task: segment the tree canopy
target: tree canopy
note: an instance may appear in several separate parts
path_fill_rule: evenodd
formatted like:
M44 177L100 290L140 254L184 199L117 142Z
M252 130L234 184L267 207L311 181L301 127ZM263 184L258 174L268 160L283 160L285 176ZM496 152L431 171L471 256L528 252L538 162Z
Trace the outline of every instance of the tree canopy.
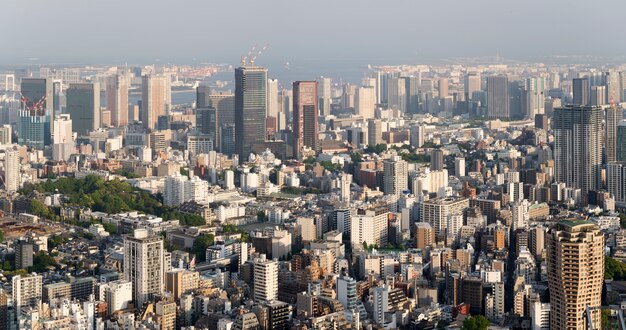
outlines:
M605 279L622 280L626 279L626 263L617 260L613 258L607 256L605 259Z
M206 261L206 251L207 247L214 245L214 234L205 234L200 236L195 239L193 244L192 251L195 255L198 262Z
M463 322L462 330L487 330L490 323L484 316L480 315L474 315L476 316L471 316L465 319Z

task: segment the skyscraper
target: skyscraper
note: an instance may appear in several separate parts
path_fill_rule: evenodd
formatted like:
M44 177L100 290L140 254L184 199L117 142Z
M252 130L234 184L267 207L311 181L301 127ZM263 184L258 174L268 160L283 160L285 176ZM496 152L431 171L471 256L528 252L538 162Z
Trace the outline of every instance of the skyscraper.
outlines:
M158 117L164 115L168 115L171 105L171 84L169 76L146 75L142 77L142 94L141 117L144 128L155 129L157 123Z
M622 121L617 125L616 136L616 160L619 161L626 161L626 121Z
M449 81L448 78L440 78L438 81L438 96L441 100L442 99L448 96L449 85Z
M75 152L76 147L73 130L73 122L69 114L63 114L56 116L53 122L53 126L55 133L52 146L53 156L53 160L60 161L68 161L71 154Z
M246 160L252 149L253 143L264 142L266 129L265 124L265 120L267 113L267 69L259 67L240 67L235 70L235 81L236 85L235 94L235 114L236 152L242 160Z
M263 253L260 258L254 258L254 301L258 303L269 302L278 299L278 262L274 260L268 260Z
M606 163L616 161L617 143L617 127L618 123L622 120L621 115L621 110L616 108L615 106L611 106L606 109L605 134L605 147Z
M383 161L384 174L383 172L384 190L385 194L399 196L403 193L402 192L408 189L408 167L407 162L403 160L400 156L392 156L392 157Z
M196 108L205 108L210 106L210 98L211 92L209 86L203 85L201 85L196 88Z
M470 72L465 77L464 88L465 96L465 100L471 100L476 101L472 99L472 95L473 93L481 90L481 80L480 73Z
M117 127L125 126L128 125L129 116L128 115L128 81L126 76L116 74L106 78L106 108L111 114L111 125Z
M149 236L147 229L135 229L133 236L124 237L124 279L132 283L133 293L133 298L138 306L151 299L155 295L163 293L165 268L164 261L165 257L164 253L163 240L160 236Z
M572 92L573 98L572 103L575 105L589 105L589 82L587 78L574 78L572 82Z
M319 101L320 115L324 117L330 115L331 99L332 95L331 94L331 79L326 77L320 77L317 79L318 85L318 95Z
M508 78L505 76L499 75L501 76L491 76L487 78L487 114L488 118L502 118L506 119L510 118L509 99L509 93Z
M547 236L547 248L548 280L551 306L550 315L550 329L587 329L586 324L585 311L586 307L597 307L602 305L601 297L604 278L604 237L597 226L592 222L580 220L563 220L550 230ZM601 323L601 311L598 309L590 311L590 317L595 327L599 327Z
M402 112L406 112L407 108L406 106L407 102L406 93L406 80L403 78L394 77L388 79L388 109L396 109Z
M5 173L4 182L5 190L10 193L15 192L20 188L20 158L19 151L12 148L5 151L4 171Z
M607 185L607 190L614 196L615 200L615 204L617 208L626 208L626 162L622 161L615 162L609 162L607 165L607 171L606 175Z
M590 190L597 190L600 186L601 179L600 174L602 162L602 144L603 132L601 128L603 112L600 107L591 106L569 105L564 107L555 109L553 119L555 139L554 151L555 165L555 181L564 183L569 187L581 189L584 203Z
M278 118L278 112L280 111L279 107L278 96L278 88L279 84L277 79L268 79L267 90L267 117Z
M443 150L439 149L433 149L430 154L431 162L430 167L431 171L440 171L444 169L444 155Z
M201 134L205 135L209 135L213 140L213 144L217 146L218 124L218 117L217 110L213 107L207 107L203 108L196 108L196 127Z
M367 120L375 118L376 102L375 87L359 87L356 89L355 104L355 114L362 116L363 120Z
M606 100L606 86L592 86L591 89L590 99L589 104L592 105L603 105L607 103Z
M21 105L19 113L18 126L18 144L25 145L41 149L50 144L52 135L52 127L51 120L54 116L53 103L53 87L51 79L23 78L21 84Z
M100 90L98 82L94 83L80 83L70 84L66 92L67 107L66 108L72 120L72 130L80 136L87 136L92 131L100 128Z
M318 140L318 123L317 119L318 109L318 98L317 94L318 86L316 81L298 81L293 83L293 153L294 157L298 159L301 157L301 150L304 145L316 151L319 149Z
M411 76L405 78L407 102L407 108L410 113L418 113L420 105L420 89L421 79L419 75L417 76Z

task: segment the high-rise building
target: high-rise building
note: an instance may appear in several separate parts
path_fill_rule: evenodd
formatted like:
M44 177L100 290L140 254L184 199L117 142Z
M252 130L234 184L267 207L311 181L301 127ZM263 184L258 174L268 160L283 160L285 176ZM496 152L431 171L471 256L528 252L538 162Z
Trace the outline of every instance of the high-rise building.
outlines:
M399 110L404 113L407 109L406 86L406 80L403 78L394 77L388 79L388 109L394 109Z
M469 206L469 198L462 198L442 197L428 200L422 202L421 209L422 221L430 224L434 228L435 234L438 237L446 232L448 221L449 218L454 215L462 215L464 210Z
M162 294L164 288L165 260L165 256L162 237L158 236L149 236L147 229L135 229L133 236L127 236L124 240L124 280L131 282L133 291L133 298L138 307L150 300L156 295Z
M376 325L381 326L385 325L385 315L389 310L389 300L388 302L389 295L389 291L385 285L381 287L377 287L373 288L373 320Z
M235 99L234 94L230 93L218 92L220 93L214 93L209 96L209 106L214 108L217 110L218 118L218 126L227 125L235 125Z
M210 98L211 92L210 87L205 85L199 85L196 89L196 108L205 108L211 106L211 102Z
M591 89L590 100L589 104L592 105L603 105L607 103L606 100L606 86L592 86Z
M444 169L444 157L443 150L439 149L433 149L431 152L430 156L431 160L430 167L431 171L440 171Z
M90 132L100 128L100 89L98 83L77 83L75 84L70 84L66 91L67 113L69 113L72 120L72 130L80 136L86 136Z
M235 112L236 152L242 160L246 160L251 152L253 144L265 141L267 106L267 69L259 67L240 67L235 70L235 81L236 85L235 96Z
M475 101L472 97L473 93L481 90L481 78L480 73L470 72L465 77L464 88L465 96L465 100L470 100Z
M418 113L420 106L420 91L421 79L419 75L417 76L413 76L405 77L406 82L405 82L407 101L407 108L410 113Z
M456 158L455 159L455 176L459 178L464 177L465 175L466 170L465 166L466 166L465 162L465 158L458 157Z
M171 107L171 82L169 76L145 75L142 78L142 93L141 118L144 128L155 129L157 123L158 117L164 115L168 115Z
M605 149L606 163L616 161L617 145L617 125L622 121L621 110L616 108L615 106L611 106L606 109L605 132Z
M20 169L21 166L20 161L20 154L18 150L12 148L6 150L5 154L4 163L4 170L5 174L4 179L4 186L6 191L10 193L16 192L20 187L21 182Z
M320 77L317 79L318 85L318 91L319 105L320 115L324 117L330 115L332 95L331 94L331 79L327 77Z
M12 142L12 129L11 125L3 125L0 129L0 144L2 145L11 144Z
M133 299L133 292L132 283L128 281L120 280L116 280L107 283L103 285L102 289L104 292L104 300L107 304L107 310L110 315L120 310L127 309L129 306Z
M365 120L374 119L375 117L376 110L375 91L374 87L359 87L356 89L355 104L355 113L361 116Z
M128 125L129 116L128 113L129 106L128 99L128 78L124 75L117 74L106 78L106 108L111 114L111 125L115 127L120 127Z
M69 114L63 114L56 116L53 123L53 127L55 134L53 138L52 151L54 161L68 161L71 154L75 152L76 146L73 130L73 122Z
M572 103L575 105L589 105L590 101L589 94L589 80L586 78L574 78L572 82L572 92L573 98Z
M591 106L569 105L554 110L553 122L555 138L554 154L555 164L555 181L565 183L568 187L581 189L583 202L587 201L586 197L591 190L596 190L601 186L602 142L603 137L602 126L603 110L599 107Z
M615 200L615 206L618 208L626 208L626 161L619 161L617 162L609 162L607 165L607 171L606 175L607 185L607 190L614 196Z
M616 160L619 161L626 161L626 121L622 121L617 125L616 136Z
M350 311L357 307L357 302L358 298L357 293L357 281L350 277L340 276L342 277L338 278L336 283L337 287L337 299L343 306L345 311Z
M51 79L23 78L21 82L21 104L19 112L18 127L18 144L42 149L51 143L52 135L52 125L51 120L54 116L53 103L53 85Z
M506 119L510 118L509 99L509 89L508 78L505 76L491 76L487 78L487 118L502 118Z
M399 156L392 156L392 157L383 161L384 172L383 177L385 194L399 196L408 189L408 164Z
M415 125L410 127L410 145L413 147L419 148L424 144L425 140L425 126L421 125Z
M415 222L416 233L415 237L416 241L416 248L423 250L426 248L435 244L435 232L431 224L426 222Z
M373 146L384 143L383 142L382 135L382 123L380 119L369 119L368 122L368 145Z
M597 226L592 222L580 220L563 220L550 230L547 236L547 269L551 308L550 313L550 329L586 329L587 317L592 321L595 327L600 327L601 321L601 312L598 308L590 310L591 315L585 315L586 307L598 307L602 305L602 289L604 278L604 236Z
M217 110L213 107L205 107L201 108L196 108L196 127L200 134L206 135L210 136L213 140L213 145L218 145L218 115Z
M32 307L37 308L42 301L42 290L43 278L41 275L31 274L26 276L17 275L12 278L12 289L13 303L16 309L16 315L21 315L21 308Z
M317 116L318 112L317 81L298 81L293 83L293 153L294 157L299 159L301 155L301 151L303 146L316 151L319 149L318 140L318 125Z
M606 94L605 101L612 101L616 103L616 104L621 102L623 98L623 88L620 73L612 70L605 73Z
M271 117L276 119L280 110L278 99L278 88L279 84L277 79L268 79L267 88L267 117Z
M254 301L258 303L269 302L277 299L278 295L278 261L267 259L263 253L259 258L255 258L253 262L254 266Z
M449 79L447 78L440 78L438 81L438 96L441 100L449 95L448 89L449 91Z
M14 244L15 256L15 265L16 269L27 269L33 265L33 244L31 244L25 240L21 239Z

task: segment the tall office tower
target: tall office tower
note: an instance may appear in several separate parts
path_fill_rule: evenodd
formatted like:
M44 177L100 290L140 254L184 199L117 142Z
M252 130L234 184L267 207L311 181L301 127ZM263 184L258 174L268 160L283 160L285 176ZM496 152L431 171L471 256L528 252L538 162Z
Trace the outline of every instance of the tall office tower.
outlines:
M226 155L230 156L236 153L236 141L235 124L225 124L220 127L220 152Z
M549 122L548 115L544 114L538 114L534 116L535 124L535 128L545 130L547 131L549 127Z
M604 278L604 236L597 226L592 222L581 220L565 220L560 222L548 232L547 238L548 280L551 306L550 317L550 329L586 329L587 318L591 319L595 328L599 328L601 323L601 314L599 309L591 310L591 315L585 316L586 307L598 307L602 305L601 297Z
M466 164L465 163L465 158L464 158L459 157L455 158L455 176L459 178L465 176L466 169L465 168Z
M575 105L589 105L589 82L588 78L574 78L572 81L572 92L573 98L572 103Z
M415 125L410 127L410 145L413 147L419 148L424 144L425 140L425 127L422 125Z
M618 160L616 157L617 149L617 126L622 119L620 115L622 111L614 106L606 108L605 133L605 147L606 163Z
M373 320L376 325L381 326L385 324L385 315L389 310L388 300L389 298L389 291L385 285L381 287L375 287L373 290Z
M438 96L441 100L442 99L446 97L449 96L449 91L448 93L449 87L449 79L447 78L440 78L438 81Z
M356 85L348 83L347 83L342 86L342 105L343 109L352 109L356 106L355 105Z
M267 117L277 118L279 111L280 113L278 98L278 79L268 79L267 92L268 93L267 98Z
M147 229L135 229L133 236L126 236L124 239L124 280L131 282L133 289L133 298L138 307L151 299L156 295L163 293L164 285L165 263L164 265L165 256L163 244L163 239L159 236L149 236Z
M431 171L440 171L444 169L444 157L443 150L439 149L433 149L431 152L430 156L431 158L431 162L430 167Z
M555 163L555 182L563 182L569 187L582 189L583 202L587 202L586 198L590 190L596 190L601 186L602 142L603 137L602 126L603 110L599 107L591 106L569 105L561 108L555 109L553 119L555 139L554 153Z
M235 97L235 111L236 151L241 160L246 160L251 152L253 144L265 141L265 137L266 129L265 120L267 112L267 69L260 67L240 67L235 70L235 80L236 84Z
M213 107L208 107L204 108L196 108L196 127L200 134L211 136L214 146L219 146L218 125L218 115L217 110Z
M466 74L464 84L465 100L477 101L472 98L473 92L477 92L481 90L481 78L480 73L472 72Z
M399 110L404 113L407 109L406 104L407 103L406 96L406 80L403 78L394 77L388 79L388 109L395 109Z
M359 87L356 89L355 104L355 114L362 116L363 120L367 120L375 118L376 105L375 96L375 89L372 87Z
M607 171L606 175L607 185L607 190L614 196L615 200L615 206L618 208L626 208L626 162L622 161L615 162L609 162L607 165Z
M318 83L315 81L295 81L293 85L293 154L296 159L300 159L303 146L310 148L315 151L319 151L318 136L318 95L317 97Z
M616 160L619 161L626 161L626 121L622 121L617 125L616 136Z
M382 136L382 123L380 119L369 119L368 122L368 145L371 146L375 146L383 143Z
M159 116L165 115L169 115L171 104L171 82L169 76L145 75L142 78L142 94L141 117L144 128L155 129L157 122Z
M606 86L592 86L591 89L589 105L602 105L607 103L605 98L606 94Z
M254 301L258 303L269 302L277 299L278 295L278 261L266 259L266 255L262 254L260 257L253 260L254 270L253 272L254 276Z
M128 125L129 116L128 115L128 77L117 74L106 78L106 108L111 114L111 125L115 127L120 127Z
M488 118L503 118L505 119L510 118L509 99L509 89L508 78L505 76L491 76L487 78L487 114Z
M4 181L5 190L10 193L16 192L20 187L21 182L20 169L20 155L18 150L12 148L6 150L5 154L4 167L5 174Z
M524 100L525 104L524 114L526 118L532 119L538 114L545 114L545 96L544 92L546 91L546 79L543 77L532 77L525 80L525 93L526 99Z
M331 79L326 77L320 77L317 79L318 85L318 95L319 101L318 101L320 113L321 116L325 117L330 115L332 95L331 94Z
M345 311L350 311L355 308L356 309L358 296L357 295L357 284L356 280L350 277L342 276L337 279L336 285L337 287L337 299L343 306Z
M17 275L12 278L12 288L13 304L16 309L16 315L21 315L21 308L33 307L37 308L41 302L42 298L42 288L43 278L41 275L31 274L26 276Z
M209 95L209 106L214 108L217 110L218 118L218 126L231 124L235 125L235 99L234 94L230 93L219 92Z
M72 120L72 130L80 136L87 136L90 132L100 128L100 89L98 83L77 83L75 84L70 84L66 92L66 112L69 113Z
M619 104L622 100L623 92L621 81L620 73L616 71L609 71L605 73L606 93L606 101L614 100L612 101Z
M384 189L384 193L388 195L394 195L397 197L401 196L402 192L408 189L408 167L407 162L403 160L400 156L392 156L392 157L383 161L384 173L383 172Z
M211 92L210 87L205 85L199 85L196 89L196 108L204 108L209 107L211 102L210 98Z
M407 101L407 108L410 113L418 113L420 105L420 88L421 80L419 76L412 76L408 77L405 77L406 82L405 82Z
M51 120L54 116L53 103L53 87L51 79L23 78L21 82L21 104L18 117L18 144L25 145L41 149L50 144L53 132Z
M53 124L53 129L55 133L53 138L52 151L53 160L58 161L68 161L70 157L76 150L76 142L74 138L73 127L73 120L71 119L69 114L62 114L55 117Z
M383 73L379 71L375 71L377 72L372 72L371 77L375 80L376 96L376 104L380 104L383 103L382 100L382 77Z

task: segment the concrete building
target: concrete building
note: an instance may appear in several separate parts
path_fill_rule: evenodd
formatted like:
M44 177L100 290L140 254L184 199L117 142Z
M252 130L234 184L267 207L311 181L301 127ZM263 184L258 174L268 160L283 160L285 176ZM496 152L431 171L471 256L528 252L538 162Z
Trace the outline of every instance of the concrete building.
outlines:
M52 125L51 121L54 116L54 111L53 107L54 101L52 79L23 78L21 82L21 94L20 109L18 115L18 144L42 149L50 144L52 139Z
M198 288L199 284L199 273L194 271L184 270L178 270L174 271L168 272L167 271L165 279L165 290L172 293L172 294L175 299L179 299L182 295Z
M236 152L239 156L241 160L247 160L250 153L251 153L253 144L265 141L267 108L267 69L264 68L251 66L252 67L240 67L235 70L235 114Z
M67 101L66 111L70 116L72 120L72 130L80 136L85 136L90 132L100 128L101 124L100 111L100 85L97 83L80 83L70 84L66 92L66 103Z
M510 118L509 99L508 78L505 76L491 76L487 78L487 118L499 118L506 119Z
M42 298L42 287L43 277L40 275L31 274L26 276L17 275L12 278L12 289L13 303L16 309L16 315L21 315L21 309L29 307L33 307L37 308L41 302Z
M153 75L144 75L142 78L142 93L141 116L142 123L144 128L155 129L159 116L169 115L171 104L171 80L169 76Z
M293 154L296 159L301 158L302 148L305 147L315 151L319 151L318 136L318 98L317 93L318 87L316 81L295 81L293 85Z
M20 158L20 154L18 150L12 148L5 151L4 166L4 186L6 191L10 193L16 192L20 188L21 182L20 168L21 168Z
M255 258L253 262L254 268L254 301L260 303L273 301L278 298L278 262L274 260L267 260L265 254L258 258Z
M383 161L384 172L383 177L385 194L399 196L403 193L401 192L408 190L408 164L399 156L392 156L392 157Z
M135 229L133 236L126 236L124 240L124 280L131 282L133 289L133 299L140 307L143 303L152 299L155 295L162 294L164 288L165 260L165 256L162 237L158 236L149 236L147 229Z
M615 206L618 208L626 208L626 162L611 162L607 164L606 176L607 186L607 191L614 196L615 202Z
M593 222L578 220L563 220L550 230L547 236L547 244L548 266L547 271L550 296L550 329L587 329L585 313L586 306L595 307L602 305L602 289L604 278L604 236ZM590 318L594 325L601 325L601 311L597 309L591 312Z
M360 116L365 120L375 119L376 114L376 97L375 92L376 92L374 87L359 87L356 89L355 104L355 113Z
M128 100L128 78L124 75L116 74L106 78L106 108L111 114L111 125L115 127L120 127L128 125L129 117L128 111L129 107Z
M441 198L437 198L428 200L421 203L421 209L422 221L430 224L433 228L437 237L446 233L448 219L452 216L461 214L462 216L464 210L469 206L469 199L467 198L439 197Z

